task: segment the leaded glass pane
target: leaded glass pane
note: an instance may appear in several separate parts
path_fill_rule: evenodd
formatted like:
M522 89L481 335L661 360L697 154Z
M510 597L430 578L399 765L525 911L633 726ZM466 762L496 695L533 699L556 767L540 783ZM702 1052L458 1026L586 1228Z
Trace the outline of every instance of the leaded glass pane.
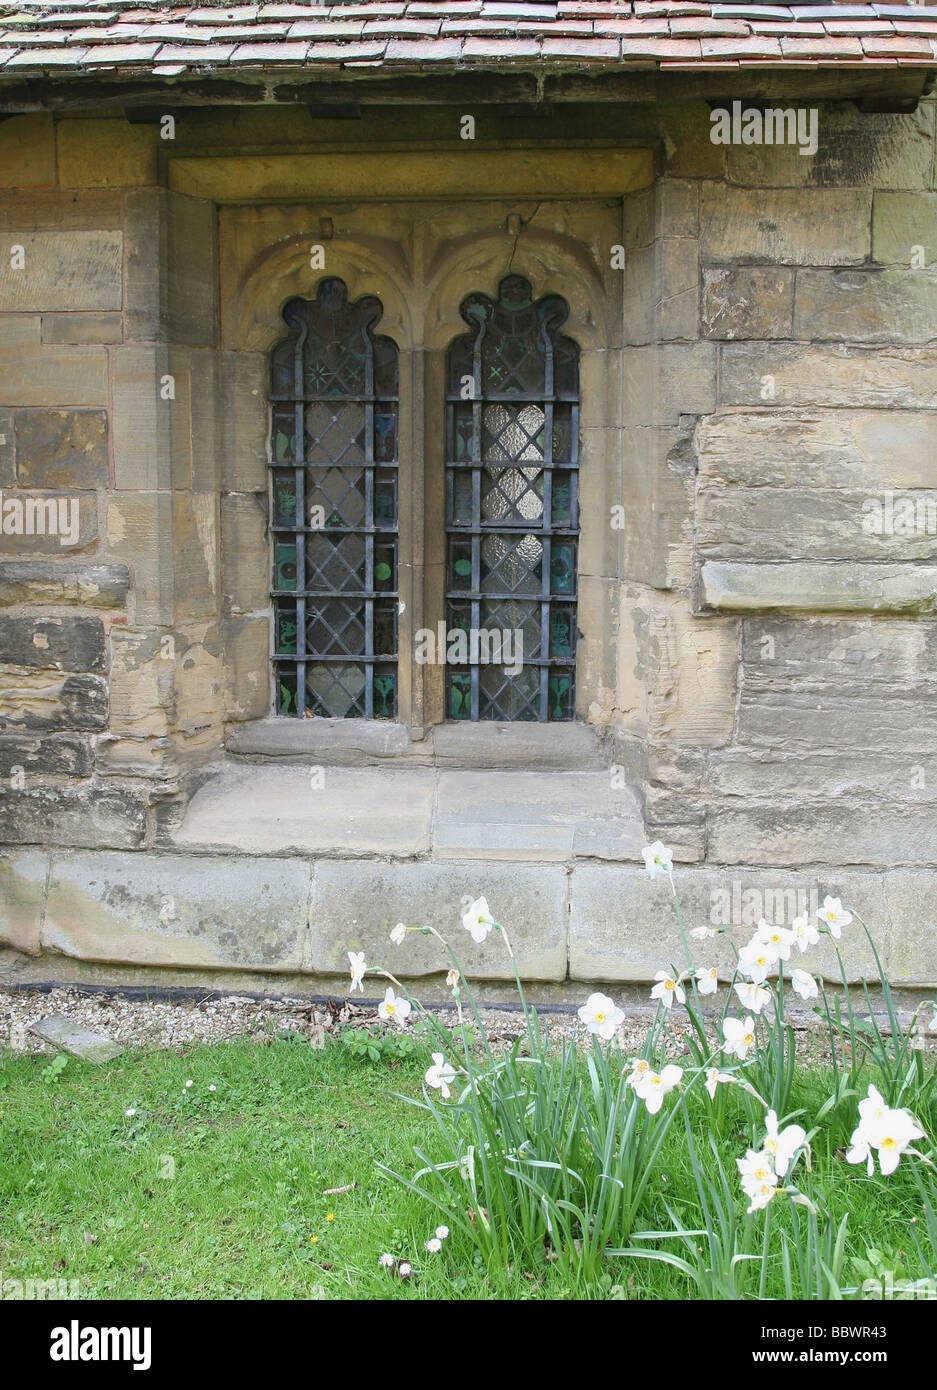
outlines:
M564 300L552 294L534 302L529 283L517 275L501 281L497 301L479 292L465 298L460 310L471 331L453 341L448 354L447 481L447 629L489 635L470 647L467 663L447 666L447 714L450 719L567 720L574 717L578 522L578 346L558 331L569 313ZM491 633L502 635L493 660ZM473 383L472 400L465 400L466 378Z
M275 709L279 715L342 718L395 718L397 710L397 348L390 339L373 334L383 308L374 296L349 304L345 283L334 277L321 281L315 300L292 299L282 311L290 333L273 350L271 363L273 586L275 625Z

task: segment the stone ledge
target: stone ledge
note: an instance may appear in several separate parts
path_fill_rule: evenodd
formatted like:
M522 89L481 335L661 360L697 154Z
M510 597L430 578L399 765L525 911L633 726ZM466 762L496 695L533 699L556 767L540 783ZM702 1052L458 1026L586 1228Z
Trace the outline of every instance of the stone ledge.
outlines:
M451 941L470 977L493 985L511 980L510 962L497 932L476 946L459 924L466 902L484 893L510 935L524 979L549 985L554 997L580 1001L584 985L626 985L644 993L656 970L684 959L668 882L648 880L642 866L631 864L511 864L488 860L465 863L222 856L99 851L52 853L28 850L0 853L0 947L17 954L0 971L19 977L95 982L131 970L133 983L186 983L187 971L216 986L254 979L307 990L309 980L329 981L328 989L347 995L347 951L363 950L370 964L392 969L401 979L441 981L450 963L436 938L411 932L399 948L388 941L395 922L433 926ZM748 938L759 917L788 924L799 911L812 912L829 892L867 920L895 989L932 991L937 983L937 909L933 909L937 872L913 869L866 870L832 867L808 871L740 866L679 868L676 880L688 929L705 924L726 929L719 937L693 946L697 962L718 964L724 983L732 977L733 950ZM876 975L873 958L857 922L845 930L841 945L849 980ZM840 969L828 940L802 958L804 967L836 984Z
M588 771L446 770L420 766L347 768L237 763L225 764L195 792L180 825L168 834L170 846L209 852L226 849L246 855L304 853L362 859L369 857L505 860L561 863L583 857L638 860L645 840L639 801L634 788L612 789L609 769Z
M268 717L228 725L225 749L236 757L268 757L333 766L378 766L393 760L397 764L475 769L576 770L608 767L611 760L604 748L603 734L593 726L578 722L558 724L472 722L447 723L422 731L386 720L295 719Z
M701 600L706 608L729 612L781 610L804 612L862 612L924 614L937 612L937 566L836 562L787 562L769 563L706 561L700 569Z

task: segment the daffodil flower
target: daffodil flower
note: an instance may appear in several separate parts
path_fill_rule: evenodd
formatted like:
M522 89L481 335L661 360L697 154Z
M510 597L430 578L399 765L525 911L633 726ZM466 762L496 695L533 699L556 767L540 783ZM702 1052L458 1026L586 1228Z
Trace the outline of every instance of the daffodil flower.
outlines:
M749 1015L743 1020L727 1018L722 1023L724 1038L723 1051L736 1056L743 1062L756 1041L753 1018Z
M774 946L761 940L757 936L739 951L739 971L757 984L763 984L773 966L777 964L778 956Z
M748 1214L764 1209L782 1189L775 1183L764 1182L747 1189L747 1194L750 1199L750 1204L747 1210Z
M792 972L791 983L796 993L804 1000L818 997L819 991L818 984L815 978L807 972L796 967Z
M760 1015L764 1007L771 998L771 992L755 982L748 983L738 983L733 987L742 1005L752 1010L754 1014Z
M701 968L695 973L699 995L707 995L716 993L718 989L718 971L716 967Z
M672 875L673 867L673 851L657 841L642 850L642 855L648 875L652 880L661 874Z
M665 1096L678 1085L683 1075L683 1069L673 1064L663 1067L660 1073L650 1070L634 1083L635 1094L645 1102L648 1113L655 1114L660 1110Z
M737 1166L744 1186L769 1182L775 1182L777 1176L772 1155L765 1150L755 1150L749 1149L744 1157L736 1160Z
M729 1084L734 1083L735 1079L733 1076L727 1073L720 1072L716 1066L707 1069L705 1086L710 1096L711 1100L715 1100L716 1091L719 1084Z
M790 1125L780 1132L778 1128L778 1117L773 1109L768 1111L766 1118L767 1135L764 1144L764 1150L772 1159L775 1171L778 1177L785 1177L797 1152L806 1143L806 1131L799 1125Z
M792 931L780 926L769 923L762 918L757 925L756 938L767 946L771 947L776 953L776 958L786 962L790 957L791 949L794 943L794 935Z
M432 1089L440 1089L443 1098L448 1100L451 1094L450 1083L454 1081L456 1076L456 1070L445 1060L442 1053L432 1053L432 1059L433 1064L425 1073L425 1082Z
M483 943L496 924L491 914L486 897L482 896L471 903L462 917L462 924L476 943Z
M392 987L388 987L383 1001L378 1005L378 1015L385 1022L393 1021L397 1026L402 1028L406 1026L407 1019L411 1011L411 1004L404 998L396 996Z
M820 935L818 930L810 921L806 913L792 920L791 929L795 943L802 954L810 947L819 943Z
M849 925L853 921L852 914L842 908L841 899L828 896L825 897L822 907L816 911L817 916L835 939L840 939L842 928Z
M924 1137L924 1132L907 1110L888 1107L875 1087L870 1085L867 1098L859 1104L860 1122L851 1139L851 1147L846 1156L848 1162L854 1164L865 1162L870 1177L874 1170L872 1151L877 1151L881 1173L886 1176L894 1172L898 1166L901 1156L915 1140Z
M578 1016L591 1034L596 1035L606 1041L611 1039L616 1029L624 1019L624 1013L610 998L600 993L593 993L578 1010Z
M363 994L363 978L367 970L364 952L347 952L351 968L351 982L350 993L354 992L357 987Z
M685 1005L686 997L685 992L681 986L681 977L675 977L665 970L655 972L655 978L657 982L651 991L651 998L659 1000L668 1010L672 1007L675 1000L681 1005Z

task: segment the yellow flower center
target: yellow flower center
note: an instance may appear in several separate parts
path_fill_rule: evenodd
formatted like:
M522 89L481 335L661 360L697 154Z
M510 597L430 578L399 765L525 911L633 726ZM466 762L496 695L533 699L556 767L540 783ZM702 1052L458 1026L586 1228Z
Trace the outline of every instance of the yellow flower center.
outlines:
M897 1141L892 1137L887 1137L883 1139L881 1146L884 1149L892 1149L897 1148Z
M389 1003L386 1006L386 1010L388 1014L393 1015L396 1010L395 1004Z
M744 1042L747 1046L751 1046L754 1041L754 1035L751 1033L747 1033L744 1038Z
M665 983L665 988L669 991L673 991L675 988L675 982L672 980L667 980Z
M651 1079L653 1085L657 1086L662 1084L662 1079L660 1075L654 1075Z
M597 1013L595 1016L595 1021L600 1023L605 1020L605 1013Z

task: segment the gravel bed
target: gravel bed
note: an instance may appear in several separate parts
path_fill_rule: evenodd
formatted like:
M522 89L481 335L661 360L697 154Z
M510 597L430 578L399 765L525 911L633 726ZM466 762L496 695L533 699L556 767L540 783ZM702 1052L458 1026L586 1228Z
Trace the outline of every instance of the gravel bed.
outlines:
M71 986L46 990L0 991L0 1047L31 1053L50 1053L55 1050L28 1032L30 1026L50 1014L61 1014L81 1028L106 1035L126 1048L182 1048L252 1037L263 1043L282 1030L298 1031L320 1045L325 1034L347 1026L368 1027L379 1023L374 1002L257 999L244 996L195 996L167 1001L123 997L118 993L86 992ZM481 1006L480 1013L490 1042L509 1044L522 1034L524 1025L521 1013L496 1006ZM797 1051L805 1061L822 1061L826 1050L825 1035L817 1020L807 1013L790 1017L797 1034ZM643 1044L654 1011L647 1007L629 1008L617 1035L625 1051L637 1052ZM541 1012L541 1023L553 1040L585 1034L573 1010ZM676 1014L670 1021L671 1053L681 1051L680 1036L690 1029L687 1019ZM930 1051L937 1048L937 1034L919 1029L917 1044ZM454 1008L441 1006L434 1010L445 1025L454 1027L458 1020ZM923 1010L922 1021L926 1030L930 1012ZM900 1017L906 1027L910 1015Z

